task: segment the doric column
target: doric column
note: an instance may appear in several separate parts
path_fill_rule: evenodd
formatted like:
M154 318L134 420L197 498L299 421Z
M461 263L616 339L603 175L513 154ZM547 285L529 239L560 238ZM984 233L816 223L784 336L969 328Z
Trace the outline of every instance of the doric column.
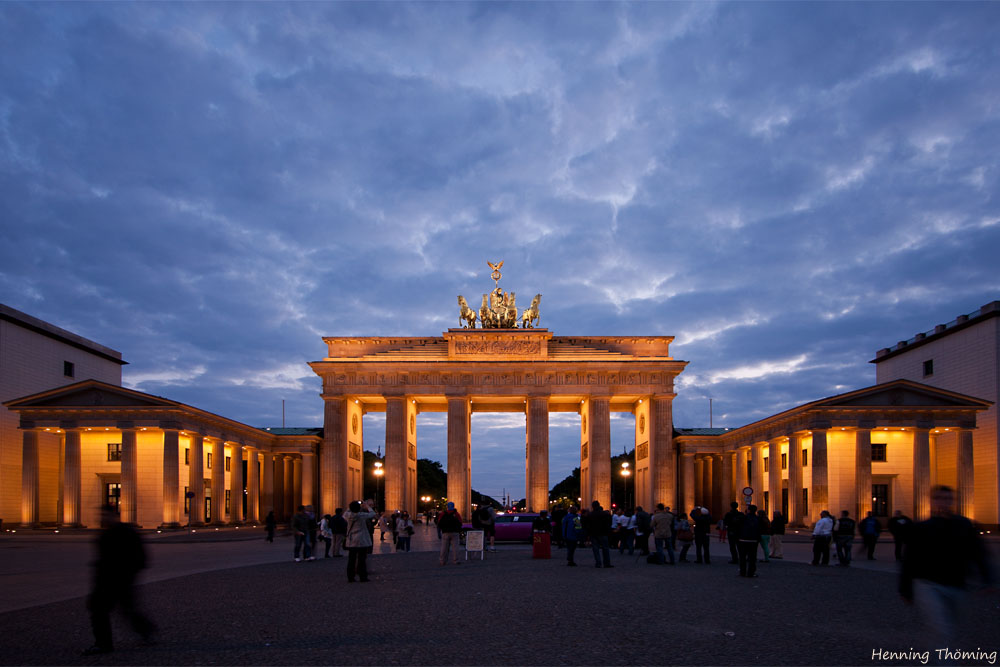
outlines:
M243 508L244 492L243 469L242 465L243 459L243 447L241 443L235 442L230 444L231 452L230 475L230 524L235 525L239 525L243 523Z
M697 472L696 467L696 456L692 453L682 453L682 487L684 496L682 509L688 514L693 509L696 503Z
M807 511L809 516L817 518L822 510L831 510L828 506L829 500L828 473L827 426L818 427L814 426L812 430L812 441L810 466L812 478L809 496L810 506Z
M747 466L748 456L750 448L745 446L737 449L734 464L734 474L737 480L737 496L736 500L742 504L742 495L743 489L750 485Z
M793 434L788 437L788 484L789 494L788 509L789 515L786 520L792 525L803 525L806 509L802 504L802 496L803 480L801 435Z
M714 515L720 518L724 514L723 507L723 463L722 456L718 454L711 455L712 473L712 494L709 508Z
M676 505L675 468L676 464L673 443L672 401L673 395L660 395L651 397L649 412L650 454L652 502L660 502L672 506Z
M181 509L180 498L179 455L179 430L175 428L163 427L163 446L162 501L163 505L162 518L162 528L175 528L180 527Z
M385 508L388 513L404 509L406 488L406 459L407 455L406 422L406 398L402 396L386 396L385 457L384 475L385 487ZM468 518L463 514L463 518Z
M914 520L919 521L926 520L930 515L930 465L929 442L929 428L914 428L913 437L913 486Z
M868 512L872 510L872 462L871 427L863 423L855 432L856 445L855 472L856 517L858 521L866 517Z
M324 437L320 457L321 512L333 514L336 507L345 507L348 496L348 475L347 471L348 449L348 400L343 397L324 397ZM283 498L278 494L276 504L283 511L279 514L276 510L276 515L284 516L288 508L283 502ZM282 479L276 479L276 489L280 485L284 488Z
M21 501L21 527L26 528L38 527L39 523L39 469L38 432L33 429L24 429L22 433L22 478Z
M605 508L610 507L611 499L611 471L610 467L611 449L610 426L610 397L594 396L588 401L589 413L589 429L591 434L590 445L590 482L592 497L583 499L584 506L588 507L595 499Z
M225 523L225 438L218 438L211 443L213 455L211 475L211 491L212 495L211 520L212 525L221 525Z
M448 397L447 452L447 488L448 500L454 503L463 519L468 519L471 507L471 489L468 481L471 468L470 453L471 402L465 397Z
M262 482L262 496L260 506L260 514L266 517L267 513L274 510L274 457L270 451L261 451L263 479Z
M275 516L278 521L283 521L286 519L285 508L286 508L284 486L285 474L284 457L281 453L273 456L273 462L274 470L273 474L274 484L274 492L273 499Z
M294 458L288 454L283 457L284 465L284 495L285 513L286 519L290 519L297 510L297 503L295 498L294 473Z
M258 462L258 449L249 446L245 448L247 459L247 505L246 520L251 523L256 523L260 521L259 505L260 495L259 491L260 487L260 478Z
M730 503L737 499L734 490L733 452L724 452L721 456L721 466L720 477L722 498L717 510L721 514L729 511Z
M765 489L764 478L765 480L763 461L764 444L756 443L751 446L752 466L751 465L752 479L751 485L753 488L753 504L757 505L758 509L763 509L763 493Z
M204 472L203 435L194 432L190 437L189 472L188 484L190 492L194 494L190 501L188 519L191 526L204 526Z
M768 483L769 513L772 519L775 511L781 511L782 487L781 444L777 438L772 438L768 444L768 454L769 462Z
M713 463L711 455L707 455L703 457L703 464L702 469L703 473L702 482L702 505L711 509L713 488Z
M705 505L704 460L702 456L696 456L694 462L694 485L695 491L694 504L701 506Z
M973 432L968 429L961 429L958 433L957 460L957 510L960 515L970 519L974 519L975 510L974 499Z
M138 477L136 432L130 421L127 425L119 424L122 439L121 448L120 503L120 518L123 523L137 524L139 515L137 506L138 488Z
M549 452L549 424L548 397L527 397L526 408L526 430L527 434L526 453L526 505L529 511L538 512L549 508L548 482Z
M303 505L315 505L315 493L316 455L310 452L308 453L303 453L301 459L302 463L301 478L301 496Z
M81 523L81 436L78 428L65 428L65 450L64 457L62 525L68 527L79 527Z
M306 505L308 504L302 494L302 457L297 457L292 460L293 488L293 495L296 508L297 510L298 505Z

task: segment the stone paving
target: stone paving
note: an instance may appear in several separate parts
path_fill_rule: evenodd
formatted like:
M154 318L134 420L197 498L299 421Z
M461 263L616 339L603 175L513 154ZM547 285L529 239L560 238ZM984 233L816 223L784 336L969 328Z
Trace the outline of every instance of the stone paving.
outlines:
M614 570L594 569L590 551L578 551L578 568L565 567L564 552L555 551L551 560L532 560L529 546L502 546L485 560L439 567L433 530L418 528L420 550L407 554L377 554L370 558L373 582L347 583L344 558L293 563L287 536L270 545L232 533L212 539L178 535L149 539L154 566L141 590L142 605L160 625L159 643L146 647L116 618L116 653L83 659L79 652L92 642L83 599L77 596L0 613L0 664L112 664L116 665L293 664L545 665L660 664L916 664L920 661L872 661L872 650L927 650L925 635L914 609L899 600L892 563L881 561L852 568L812 567L793 558L761 565L759 579L740 579L721 546L712 565L649 566L641 559L613 554ZM55 556L89 550L89 535L61 541L39 537L0 541L2 589L20 576L10 562L36 561L36 588L60 587L62 580L47 578L44 570L57 566ZM1000 602L994 594L974 594L963 634L966 649L999 650ZM74 591L86 590L86 563L65 561L67 570L82 580ZM808 543L790 545L790 551L807 553Z

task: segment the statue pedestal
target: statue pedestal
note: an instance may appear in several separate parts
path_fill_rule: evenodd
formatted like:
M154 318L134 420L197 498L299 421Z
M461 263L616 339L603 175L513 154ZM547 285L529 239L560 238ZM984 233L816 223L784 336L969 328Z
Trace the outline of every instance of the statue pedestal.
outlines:
M548 358L548 343L553 334L546 329L450 329L442 335L448 344L448 359L465 360L476 360L486 357L503 360L542 360Z

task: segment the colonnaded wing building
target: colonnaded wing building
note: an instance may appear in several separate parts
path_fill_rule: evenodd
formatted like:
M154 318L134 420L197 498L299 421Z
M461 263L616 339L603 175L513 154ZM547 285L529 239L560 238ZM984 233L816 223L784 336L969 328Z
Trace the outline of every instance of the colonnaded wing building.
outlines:
M579 414L581 497L610 504L610 412L629 412L635 416L636 503L648 508L658 502L688 509L699 503L719 516L747 485L754 489L754 501L771 512L782 509L794 524L811 524L823 509L889 517L895 509L922 519L929 514L929 486L939 482L957 487L961 512L987 526L998 525L998 440L996 403L1000 382L1000 305L998 301L876 353L876 385L813 401L737 429L675 428L672 417L675 381L688 362L672 358L670 336L562 337L537 326L540 295L520 314L513 295L495 287L476 312L459 296L462 326L435 337L326 337L326 357L310 365L323 380L324 423L322 428L256 428L189 405L121 387L122 354L13 309L0 305L0 514L5 526L97 526L100 505L118 506L123 519L147 528L259 521L271 509L282 520L301 502L326 513L361 495L365 413L385 411L385 506L417 509L418 412L446 412L448 496L467 517L470 507L471 416L473 412L522 412L526 415L525 463L527 507L536 510L548 507L548 418L553 411Z

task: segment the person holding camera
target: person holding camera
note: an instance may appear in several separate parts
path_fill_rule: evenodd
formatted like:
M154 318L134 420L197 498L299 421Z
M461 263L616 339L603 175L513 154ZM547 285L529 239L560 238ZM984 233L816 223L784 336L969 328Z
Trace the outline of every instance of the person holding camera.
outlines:
M368 528L368 522L376 517L371 500L363 504L359 501L352 501L349 506L349 510L343 515L347 525L347 530L345 543L348 550L347 577L349 582L354 582L356 577L362 582L369 581L366 562L369 549L373 546L372 535Z

